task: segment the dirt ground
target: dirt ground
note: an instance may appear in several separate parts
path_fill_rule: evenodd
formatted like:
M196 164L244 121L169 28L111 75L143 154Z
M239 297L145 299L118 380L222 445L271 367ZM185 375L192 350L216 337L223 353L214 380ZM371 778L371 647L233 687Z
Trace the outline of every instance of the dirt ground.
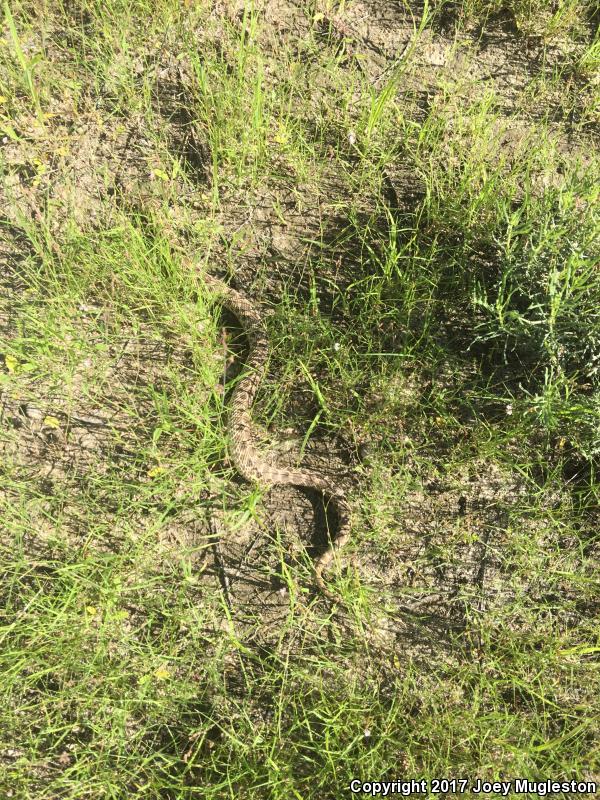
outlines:
M201 219L211 181L207 144L197 139L186 108L190 66L180 59L174 31L168 31L138 55L139 71L155 75L153 137L134 112L128 120L105 113L112 87L80 97L75 115L68 85L52 107L49 123L42 128L32 116L21 115L0 140L6 180L2 205L9 222L0 251L0 337L10 341L35 297L22 282L19 262L31 252L19 229L24 218L44 227L46 219L58 253L71 225L84 232L110 227L115 202L132 210L153 209L176 250L187 252L186 228ZM402 514L374 513L363 499L377 494L373 487L396 481L397 466L379 459L374 469L361 454L378 440L373 430L330 441L325 432L312 438L304 462L345 475L357 522L353 543L341 558L346 571L355 570L381 601L382 621L373 620L373 631L386 649L411 647L415 659L451 658L453 631L463 628L465 601L476 598L479 609L489 612L520 592L544 595L545 585L516 585L507 578L505 551L512 507L528 490L519 476L477 459L461 472L434 471L417 486L403 480ZM189 360L186 340L160 340L142 328L124 332L119 351L98 352L97 363L83 362L67 396L59 385L38 380L18 392L2 389L0 420L9 437L0 436L2 454L35 487L32 520L39 546L52 527L48 514L56 485L84 486L91 476L119 470L123 477L140 475L134 456L137 443L148 436L153 410L140 386L160 386L167 365ZM459 103L494 92L499 116L498 151L509 161L529 134L528 122L548 114L558 148L594 148L599 143L596 121L573 127L593 87L583 83L566 93L574 101L565 109L565 91L524 105L523 92L542 73L552 73L567 56L572 43L521 36L508 16L500 16L483 32L474 26L458 36L452 7L422 36L401 88L408 107L423 115L449 90ZM260 513L241 530L231 531L221 497L229 490L220 476L196 508L186 486L182 486L183 505L160 534L166 560L182 546L211 537L220 544L196 562L204 585L219 586L225 578L234 615L242 626L245 617L264 620L263 630L252 635L264 645L273 638L287 610L287 597L281 584L264 580L271 558L271 539L281 529L290 559L301 558L306 544L312 557L323 550L325 517L319 501L298 490L275 488L263 497ZM333 238L340 225L336 210L346 190L333 169L321 175L318 185L297 186L283 175L259 190L222 189L220 220L223 240L236 240L235 282L266 308L276 306L281 286L297 285L300 297L309 290L303 270L322 231ZM323 9L309 20L303 3L286 0L257 0L262 47L276 54L279 47L296 47L300 61L304 56L302 44L313 24L319 26L323 48L338 48L348 64L358 64L374 88L383 86L392 64L409 49L424 4L381 0L349 3L342 15ZM388 204L399 211L410 209L423 190L418 178L401 158L386 174ZM185 180L177 178L168 211L163 210L164 184L155 171L162 160L158 142L185 163ZM218 40L221 21L241 25L244 3L214 1L211 28L197 33ZM321 303L327 308L327 277L342 285L352 281L352 253L342 251L323 276ZM282 458L293 458L305 432L300 425L268 433ZM80 307L77 323L82 329L102 315L110 326L111 308L97 306ZM399 450L415 435L400 419L386 422ZM63 508L74 541L85 540L77 508ZM407 412L426 387L411 384L410 375L397 390L405 395ZM326 78L314 84L314 103L326 102ZM377 197L360 197L365 214L375 207ZM522 519L516 523L536 537L535 523ZM274 266L266 281L257 268L266 263ZM139 419L133 427L127 410L133 402ZM269 379L277 382L277 353ZM440 375L433 379L452 383L456 378ZM123 534L115 527L111 536L116 543ZM291 402L301 408L305 400L300 396ZM419 614L419 626L410 624L413 614ZM131 530L146 524L131 519ZM48 415L61 423L49 428ZM226 246L220 256L232 262ZM412 470L409 452L404 470ZM561 175L545 177L560 184Z

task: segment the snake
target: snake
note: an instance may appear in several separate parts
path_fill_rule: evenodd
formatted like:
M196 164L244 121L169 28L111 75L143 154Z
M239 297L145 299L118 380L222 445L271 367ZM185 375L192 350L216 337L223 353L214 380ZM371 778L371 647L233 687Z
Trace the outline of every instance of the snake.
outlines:
M328 547L313 563L315 585L325 597L334 602L340 601L338 597L327 585L323 574L336 555L347 542L351 532L351 510L344 490L325 474L314 470L300 467L294 468L271 463L261 451L258 445L260 438L252 416L252 411L259 387L265 375L269 356L269 344L266 326L261 312L249 298L217 277L205 273L203 277L208 290L219 298L226 309L238 319L250 347L241 374L232 391L227 424L230 457L236 470L245 480L262 486L268 489L277 485L288 485L316 490L322 494L325 503L333 502L337 512L337 533L334 539L329 537Z

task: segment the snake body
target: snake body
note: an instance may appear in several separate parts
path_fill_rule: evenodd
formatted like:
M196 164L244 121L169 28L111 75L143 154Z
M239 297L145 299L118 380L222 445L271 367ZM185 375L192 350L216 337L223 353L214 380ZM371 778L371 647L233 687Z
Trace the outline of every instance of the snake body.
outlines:
M326 585L323 574L335 555L349 539L351 524L350 509L344 491L325 475L315 471L301 468L294 469L268 463L258 447L256 431L251 414L256 395L266 369L269 353L267 332L260 312L249 299L217 278L205 274L204 279L207 286L221 298L224 305L240 322L249 343L249 350L243 371L233 390L227 428L230 447L230 455L237 470L244 479L269 487L276 485L292 485L320 491L325 499L333 500L337 509L338 525L337 535L325 551L314 563L314 580L320 591L331 600L338 599Z

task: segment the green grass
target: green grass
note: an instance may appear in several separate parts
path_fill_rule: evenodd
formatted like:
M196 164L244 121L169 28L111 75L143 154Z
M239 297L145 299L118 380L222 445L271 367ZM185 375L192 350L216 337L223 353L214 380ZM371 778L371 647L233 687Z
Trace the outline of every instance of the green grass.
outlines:
M557 2L546 2L546 0L465 0L463 4L457 3L448 5L459 6L460 12L468 19L487 22L490 18L503 15L514 23L519 33L540 36L549 41L564 37L575 37L583 35L589 22L593 22L594 16L598 14L598 0L557 0Z
M338 798L350 796L349 782L420 778L600 780L598 626L600 395L600 302L597 129L597 9L592 2L449 3L405 9L403 44L382 69L358 31L354 44L334 29L339 18L357 27L353 3L297 4L275 19L254 2L237 14L233 3L60 2L4 4L0 51L0 520L0 797L54 798ZM224 275L264 308L273 351L253 415L274 442L290 437L306 462L348 473L354 524L351 541L326 576L343 601L338 610L311 590L315 504L242 482L228 458L221 310L202 281L203 270ZM469 72L488 31L544 50L509 91L500 78L477 83ZM461 56L431 71L426 57L432 40Z

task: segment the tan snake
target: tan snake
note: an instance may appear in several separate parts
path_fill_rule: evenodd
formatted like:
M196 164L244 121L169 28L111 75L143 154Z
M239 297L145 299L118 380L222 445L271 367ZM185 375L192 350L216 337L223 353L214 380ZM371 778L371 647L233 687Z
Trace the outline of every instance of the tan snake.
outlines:
M283 466L268 464L258 447L256 431L251 414L257 391L264 375L269 353L267 333L261 314L249 299L217 278L204 274L204 280L207 286L222 298L223 304L240 322L249 343L249 351L241 377L236 384L231 397L231 408L228 419L228 433L230 445L230 455L237 470L246 480L270 487L276 485L292 485L320 491L324 497L333 500L337 509L338 521L338 531L335 540L330 543L327 549L314 563L314 579L318 588L325 596L334 601L339 598L325 584L323 573L336 554L348 541L351 528L351 513L344 491L329 478L318 472L301 468L293 469Z

